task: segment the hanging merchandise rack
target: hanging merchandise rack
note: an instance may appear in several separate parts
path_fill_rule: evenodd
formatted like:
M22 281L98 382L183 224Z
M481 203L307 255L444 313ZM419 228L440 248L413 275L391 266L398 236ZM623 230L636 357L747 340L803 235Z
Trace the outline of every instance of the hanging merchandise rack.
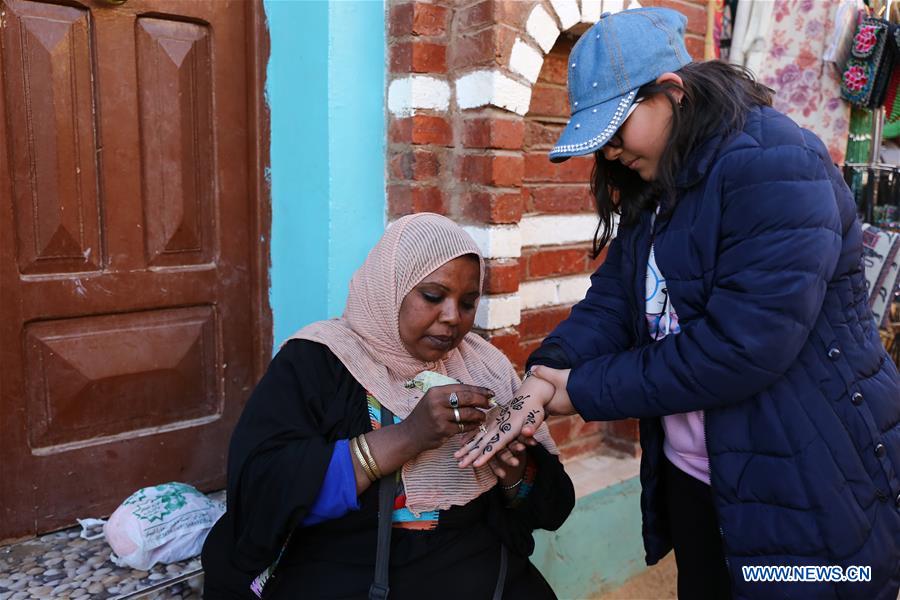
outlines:
M858 209L863 220L891 230L900 230L900 165L883 163L881 157L886 109L882 105L871 108L871 134L863 136L871 140L869 147L867 162L848 162L844 164L844 175L848 185L861 191L857 197ZM871 4L866 10L870 16L883 16L891 22L897 11L893 0L872 0ZM900 55L894 65L894 69L900 69Z

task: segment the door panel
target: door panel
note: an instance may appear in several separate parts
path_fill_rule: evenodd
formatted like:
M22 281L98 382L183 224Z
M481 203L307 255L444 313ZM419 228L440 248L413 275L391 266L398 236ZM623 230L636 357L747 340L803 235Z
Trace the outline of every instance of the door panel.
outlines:
M212 124L212 78L208 28L204 25L152 18L139 18L137 26L137 65L140 96L141 137L146 227L146 244L149 263L155 266L203 263L211 260L214 222L212 207L214 187Z
M2 35L4 79L10 144L14 149L12 171L19 269L23 274L95 271L100 267L99 193L97 177L96 132L89 19L89 10L27 2L16 7L18 12L6 19Z
M118 8L97 0L59 4L29 0L1 0L0 7L0 287L2 358L0 381L0 540L68 526L77 517L106 514L139 486L179 480L207 489L222 487L228 438L268 351L263 296L265 273L260 273L261 197L254 185L261 167L255 135L259 79L254 76L258 4L236 0L129 0Z

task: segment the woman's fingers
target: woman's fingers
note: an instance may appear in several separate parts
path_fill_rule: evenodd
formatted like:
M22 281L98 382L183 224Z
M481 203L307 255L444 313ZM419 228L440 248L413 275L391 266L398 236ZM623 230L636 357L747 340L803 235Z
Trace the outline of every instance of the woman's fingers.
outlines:
M473 407L487 409L492 408L491 400L495 394L488 388L463 384L451 384L453 385L440 386L432 389L440 392L441 399L439 402L445 402L450 406L451 394L455 394L458 407Z
M475 424L476 426L481 424L485 421L486 417L485 413L477 408L462 407L457 409L459 416L459 421L456 420L456 414L451 411L449 413L449 420L466 424Z

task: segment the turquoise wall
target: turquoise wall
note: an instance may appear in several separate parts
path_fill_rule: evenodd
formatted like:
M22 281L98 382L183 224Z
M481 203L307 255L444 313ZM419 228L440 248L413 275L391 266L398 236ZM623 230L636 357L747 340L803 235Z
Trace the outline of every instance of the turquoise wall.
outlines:
M346 0L333 2L296 0L264 0L270 39L270 57L267 69L266 93L271 121L270 173L272 208L270 295L275 350L292 333L309 322L339 315L343 311L349 279L383 231L385 220L385 100L385 8L382 1Z
M555 532L535 531L535 550L531 558L561 600L590 598L620 586L628 579L646 568L641 536L640 484L637 476L578 499L575 508L563 526Z

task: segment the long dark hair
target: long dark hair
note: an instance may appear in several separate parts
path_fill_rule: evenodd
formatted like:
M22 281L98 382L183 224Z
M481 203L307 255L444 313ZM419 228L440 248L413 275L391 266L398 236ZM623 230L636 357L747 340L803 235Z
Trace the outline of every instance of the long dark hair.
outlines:
M613 215L618 214L622 224L629 225L638 221L641 210L654 210L663 198L674 200L677 175L684 159L700 144L720 131L726 135L742 129L748 112L755 105L771 106L773 90L757 82L746 68L716 60L688 64L677 72L683 82L683 87L669 81L659 84L652 82L641 87L637 95L638 101L662 93L671 105L672 115L670 133L659 163L654 182L646 182L618 161L607 161L601 150L596 151L591 181L591 189L600 219L593 240L593 257L597 257L612 238ZM680 107L672 92L677 89L684 93Z

